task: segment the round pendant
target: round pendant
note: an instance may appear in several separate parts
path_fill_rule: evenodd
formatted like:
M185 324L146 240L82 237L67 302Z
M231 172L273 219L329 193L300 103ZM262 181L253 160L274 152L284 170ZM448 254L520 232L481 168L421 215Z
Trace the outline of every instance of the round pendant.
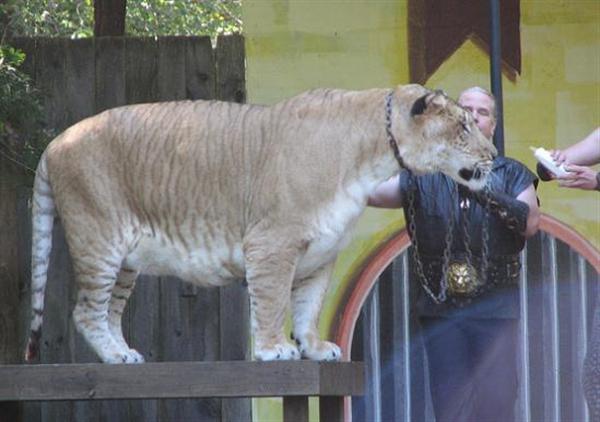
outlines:
M477 272L472 266L465 263L453 263L449 265L447 276L449 292L455 295L470 295L476 292L479 286L479 282L477 276Z

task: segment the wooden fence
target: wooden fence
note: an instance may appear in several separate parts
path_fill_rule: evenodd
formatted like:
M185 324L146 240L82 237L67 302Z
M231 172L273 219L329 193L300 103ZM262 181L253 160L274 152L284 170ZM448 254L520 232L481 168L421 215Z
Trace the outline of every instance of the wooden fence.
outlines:
M245 102L244 55L243 37L238 36L219 37L215 49L207 37L128 38L94 38L79 40L52 38L18 38L10 43L25 51L28 57L22 68L31 75L44 94L47 126L61 130L82 119L108 108L131 103L184 99L217 99ZM124 319L124 333L130 344L144 354L148 361L193 361L242 360L248 358L248 303L245 288L240 284L222 289L197 289L172 278L141 277L131 298ZM0 403L0 415L16 421L168 421L177 420L212 421L251 420L251 405L248 399L224 399L206 398L198 400L160 400L71 402L31 402L17 406ZM29 191L14 195L2 190L1 210L9 217L14 210L16 225L3 229L4 239L0 247L17 249L1 256L17 257L18 264L4 266L0 258L0 270L4 284L0 296L0 363L19 363L24 346L29 318L30 211L28 205ZM56 223L47 290L41 356L41 363L95 362L96 358L74 329L70 316L75 297L70 259L60 224Z

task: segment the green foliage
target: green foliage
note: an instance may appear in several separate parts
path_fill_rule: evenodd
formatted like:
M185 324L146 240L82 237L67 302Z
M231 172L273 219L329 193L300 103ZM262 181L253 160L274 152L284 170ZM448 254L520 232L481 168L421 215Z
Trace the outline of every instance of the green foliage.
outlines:
M93 36L93 7L92 0L71 0L67 1L39 0L8 0L6 5L2 7L4 15L8 17L10 31L15 35L24 36L65 36L73 38Z
M212 37L241 31L241 0L127 0L126 34L140 36L185 35L207 35ZM33 0L8 0L6 5L0 7L0 14L8 15L10 31L16 36L66 36L74 38L93 36L93 0L67 0L63 1Z
M128 4L126 27L128 34L143 35L207 35L214 36L241 31L241 0L213 0L209 1L189 0L144 0L135 2L131 1Z
M24 53L9 46L0 46L0 155L30 170L34 168L51 135L42 129L43 109L40 93L34 87L29 77L18 69L25 59Z

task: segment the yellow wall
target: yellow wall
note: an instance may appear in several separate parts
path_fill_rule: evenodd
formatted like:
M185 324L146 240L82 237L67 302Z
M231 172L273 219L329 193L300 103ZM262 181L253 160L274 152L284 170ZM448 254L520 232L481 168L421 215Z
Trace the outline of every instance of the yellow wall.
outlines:
M408 82L407 1L361 0L346 1L286 0L247 0L242 3L247 59L247 85L249 102L269 104L314 87L334 87L352 89L387 87ZM504 78L505 140L506 155L519 159L532 169L536 163L528 147L563 148L582 138L600 124L600 0L546 0L542 1L521 1L521 28L522 72L514 82ZM368 209L355 228L354 240L339 258L321 323L321 332L327 332L338 300L350 275L379 242L405 223L400 212ZM600 245L600 197L597 193L558 188L554 183L541 183L538 191L543 211L572 227L599 249ZM454 98L465 86L478 85L489 87L489 57L475 44L468 40L427 82L429 88L442 88ZM270 416L260 413L260 420L269 420Z

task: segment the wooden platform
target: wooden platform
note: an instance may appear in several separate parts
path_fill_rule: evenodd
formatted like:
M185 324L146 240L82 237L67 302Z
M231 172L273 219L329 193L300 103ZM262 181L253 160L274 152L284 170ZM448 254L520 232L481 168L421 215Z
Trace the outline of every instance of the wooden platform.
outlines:
M119 365L92 364L16 365L0 365L0 401L96 400L117 399L158 399L224 397L284 397L284 421L308 421L308 396L320 396L319 407L322 421L343 421L343 397L364 394L364 365L359 362L322 363L310 361L255 362L239 361L222 361L217 362L174 362Z

